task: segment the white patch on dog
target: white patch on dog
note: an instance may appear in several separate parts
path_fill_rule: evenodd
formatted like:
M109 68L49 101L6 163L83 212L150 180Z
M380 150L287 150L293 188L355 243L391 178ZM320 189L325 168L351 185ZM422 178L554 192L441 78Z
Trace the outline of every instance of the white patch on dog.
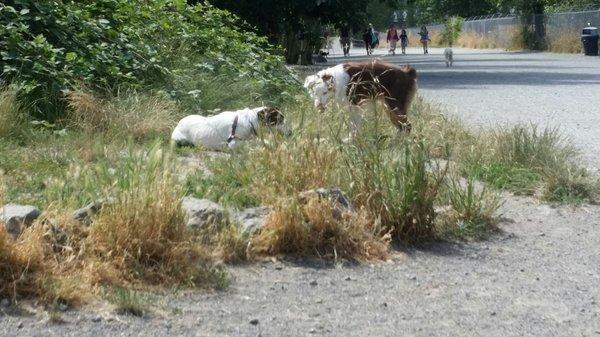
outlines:
M268 127L286 135L290 133L283 117L279 111L275 109L265 107L251 108L234 111L226 111L213 116L190 115L180 120L172 134L171 139L180 145L189 144L196 146L202 146L211 150L222 150L235 147L240 144L240 141L247 140L256 137L258 132L262 129ZM231 138L232 126L237 115L237 125L235 132L235 137ZM259 118L260 113L268 114L272 114L271 118Z
M447 67L452 67L453 65L453 52L452 48L446 48L444 51L445 62Z
M350 77L344 70L343 64L339 64L339 65L319 71L316 75L310 75L305 80L304 86L308 91L313 100L315 108L323 109L333 98L340 104L348 104L347 91L347 86L350 81Z

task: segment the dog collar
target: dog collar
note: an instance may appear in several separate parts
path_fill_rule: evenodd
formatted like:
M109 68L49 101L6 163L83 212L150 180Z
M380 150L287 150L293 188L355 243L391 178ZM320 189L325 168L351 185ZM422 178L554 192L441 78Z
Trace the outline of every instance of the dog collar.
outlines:
M228 144L235 140L236 138L236 133L238 122L239 117L240 116L236 115L233 121L230 134L227 140L227 142Z

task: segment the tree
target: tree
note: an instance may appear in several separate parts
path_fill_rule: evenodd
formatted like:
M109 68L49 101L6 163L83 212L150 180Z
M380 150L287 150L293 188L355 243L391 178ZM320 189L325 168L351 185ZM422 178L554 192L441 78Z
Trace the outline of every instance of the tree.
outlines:
M274 0L211 0L215 6L229 10L245 20L262 34L268 37L271 43L278 44L284 47L285 56L288 63L297 63L299 57L302 64L310 63L310 55L321 46L324 26L329 25L336 27L340 27L344 25L351 27L356 31L367 22L367 6L374 1L381 2L394 3L398 1L390 0L292 0L288 1ZM189 0L191 4L200 0Z

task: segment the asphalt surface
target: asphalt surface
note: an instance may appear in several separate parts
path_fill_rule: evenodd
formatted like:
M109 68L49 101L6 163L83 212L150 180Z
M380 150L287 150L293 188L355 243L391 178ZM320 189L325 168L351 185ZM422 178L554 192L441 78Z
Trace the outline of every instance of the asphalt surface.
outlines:
M449 112L457 115L471 125L487 127L507 126L518 123L531 123L542 126L559 127L566 136L570 138L582 153L582 158L588 167L600 169L600 57L545 53L526 53L491 50L454 49L454 68L446 68L443 56L443 49L431 48L429 55L423 55L421 49L409 48L406 55L389 56L385 50L378 50L373 57L380 57L392 63L409 64L418 69L420 94L428 100L439 104ZM362 49L352 49L350 58L339 58L340 51L335 48L327 66L331 66L349 59L355 60L368 59Z

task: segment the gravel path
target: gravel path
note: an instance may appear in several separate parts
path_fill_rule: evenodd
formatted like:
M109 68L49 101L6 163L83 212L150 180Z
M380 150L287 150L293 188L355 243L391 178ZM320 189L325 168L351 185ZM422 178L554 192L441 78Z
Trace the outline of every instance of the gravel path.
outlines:
M48 322L43 313L0 317L0 336L164 336L171 335L196 336L494 336L598 336L600 332L600 207L554 208L527 198L510 198L501 210L505 219L501 226L504 232L486 242L463 244L439 243L426 247L401 251L391 261L370 266L327 267L286 262L263 263L230 269L235 281L227 292L207 294L194 293L160 296L153 302L155 313L146 318L118 316L104 310L67 311L62 315L67 324L57 325Z
M229 268L234 281L226 292L208 294L195 292L157 296L152 302L153 313L145 318L118 316L107 309L92 307L62 313L66 323L59 325L49 323L41 308L32 307L29 314L0 314L0 336L242 336L573 336L600 336L600 206L552 207L529 198L509 197L501 208L503 233L485 242L463 244L437 243L424 247L399 250L390 261L369 266L324 266L286 262L269 262ZM589 163L597 166L599 161L598 133L594 133L600 99L589 91L578 96L573 96L588 85L597 92L600 85L598 68L592 65L599 61L576 56L506 54L498 52L476 53L460 51L455 69L445 70L440 55L395 57L417 66L420 71L422 94L451 108L461 106L457 112L478 125L531 120L551 124L559 124L558 113L569 118L562 122L563 127L582 149ZM11 309L0 308L0 313Z

